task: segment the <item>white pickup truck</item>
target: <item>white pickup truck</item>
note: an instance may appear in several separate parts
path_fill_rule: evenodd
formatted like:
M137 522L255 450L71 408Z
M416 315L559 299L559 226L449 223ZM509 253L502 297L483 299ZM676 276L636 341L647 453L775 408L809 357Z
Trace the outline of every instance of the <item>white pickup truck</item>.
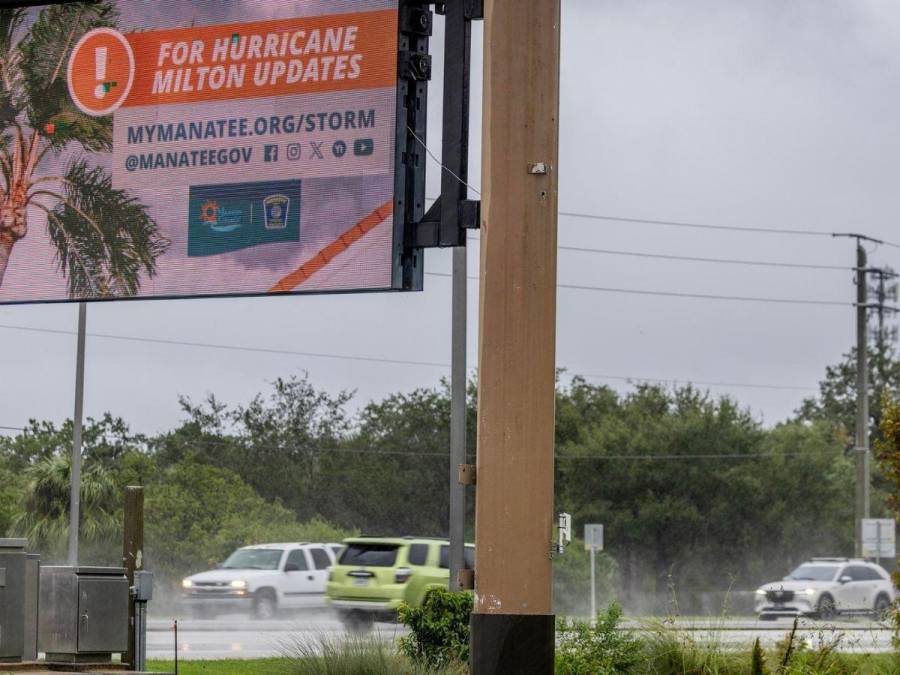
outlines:
M280 543L249 546L238 549L216 569L192 575L182 580L183 600L192 617L213 619L217 614L237 611L251 614L261 619L272 619L280 609L301 609L325 607L325 590L329 571L344 545L334 543Z

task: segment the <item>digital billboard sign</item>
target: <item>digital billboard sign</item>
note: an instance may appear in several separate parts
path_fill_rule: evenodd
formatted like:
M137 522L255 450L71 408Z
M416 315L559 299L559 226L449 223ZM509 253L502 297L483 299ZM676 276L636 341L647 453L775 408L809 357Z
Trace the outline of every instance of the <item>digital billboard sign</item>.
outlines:
M106 0L0 9L0 161L0 303L122 298L186 297L370 290L403 290L415 285L404 271L404 215L396 195L407 189L397 177L408 123L398 71L399 0Z

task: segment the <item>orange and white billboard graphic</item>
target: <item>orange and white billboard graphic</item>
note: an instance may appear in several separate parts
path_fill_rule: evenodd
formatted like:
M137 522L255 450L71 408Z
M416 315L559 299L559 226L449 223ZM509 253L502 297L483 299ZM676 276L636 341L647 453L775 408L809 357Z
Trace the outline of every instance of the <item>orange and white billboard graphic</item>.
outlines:
M23 73L6 73L13 100L22 106L3 122L12 143L0 148L0 162L10 167L0 199L0 303L131 297L162 297L394 289L398 251L393 211L396 144L398 23L397 0L173 0L149 3L144 0L103 0L99 2L30 7L2 61ZM69 40L53 40L46 26L64 26Z

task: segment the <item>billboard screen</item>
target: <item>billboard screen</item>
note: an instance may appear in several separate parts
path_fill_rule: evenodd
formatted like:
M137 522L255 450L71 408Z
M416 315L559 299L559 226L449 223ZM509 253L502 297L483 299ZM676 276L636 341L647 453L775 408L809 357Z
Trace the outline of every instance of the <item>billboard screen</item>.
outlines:
M180 297L401 289L402 214L395 214L397 149L398 123L398 0L103 0L0 10L0 171L0 302L46 302L85 299Z

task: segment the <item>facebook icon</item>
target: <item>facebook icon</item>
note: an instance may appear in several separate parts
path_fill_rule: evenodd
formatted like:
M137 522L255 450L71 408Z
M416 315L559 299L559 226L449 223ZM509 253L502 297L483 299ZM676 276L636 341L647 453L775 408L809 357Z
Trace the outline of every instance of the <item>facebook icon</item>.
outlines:
M279 145L267 144L264 148L264 162L278 162L278 155Z

